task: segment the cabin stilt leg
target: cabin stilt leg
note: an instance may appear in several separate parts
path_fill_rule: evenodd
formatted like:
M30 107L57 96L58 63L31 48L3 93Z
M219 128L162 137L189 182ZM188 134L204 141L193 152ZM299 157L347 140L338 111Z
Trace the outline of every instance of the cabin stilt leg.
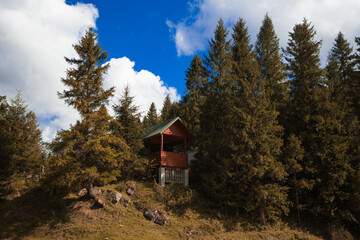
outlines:
M159 182L160 186L163 186L161 187L165 186L165 169L164 167L160 167L159 170Z

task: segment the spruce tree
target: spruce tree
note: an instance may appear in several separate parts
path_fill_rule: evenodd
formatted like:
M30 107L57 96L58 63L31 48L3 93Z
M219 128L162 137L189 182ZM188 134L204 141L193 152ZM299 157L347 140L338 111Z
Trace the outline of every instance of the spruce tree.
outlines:
M275 107L279 111L281 110L288 98L287 94L287 90L289 85L287 80L286 82L285 67L282 61L282 54L280 53L279 40L276 35L272 21L270 17L266 14L261 26L260 31L257 36L257 39L255 47L258 62L260 66L261 70L261 76L265 81L265 93L269 96L271 101L271 105Z
M228 30L224 26L224 22L220 19L214 33L214 38L209 41L209 46L208 53L204 60L208 76L208 88L206 94L206 99L203 106L200 118L200 132L199 139L201 152L198 156L197 164L196 168L199 176L201 185L200 189L207 195L207 197L216 203L220 206L229 198L226 194L228 176L227 171L229 167L229 162L231 158L231 154L228 150L228 145L225 138L228 134L227 127L231 124L229 116L229 108L231 108L231 103L229 97L231 90L230 76L232 63L231 54L231 41L227 39L228 35Z
M270 95L266 95L266 87L272 90L271 86L267 86L266 82L263 78L257 61L256 54L252 47L245 23L242 18L233 26L233 47L232 47L234 67L233 72L233 77L238 89L235 89L234 100L234 106L231 112L233 117L232 129L229 133L233 133L228 142L231 148L233 159L233 166L234 171L231 179L233 191L239 195L233 199L239 202L242 209L256 219L263 223L269 220L276 220L282 214L287 212L287 199L286 188L282 186L282 182L284 182L286 174L283 164L279 161L280 149L282 145L282 127L278 124L277 119L278 113L272 105Z
M170 96L167 94L163 103L163 107L161 111L161 121L163 122L168 120L171 119L172 101L171 103Z
M304 150L301 145L301 141L292 133L286 140L285 147L283 151L282 156L284 160L287 172L289 176L288 180L289 192L290 198L293 199L297 217L297 221L300 226L301 220L300 209L301 207L299 203L299 192L307 187L307 179L301 178L303 169L302 164L304 154Z
M113 119L108 113L105 106L108 102L109 98L115 92L113 88L105 90L103 87L103 75L110 65L104 63L108 55L101 47L97 40L98 38L94 30L90 28L81 39L79 43L73 46L79 58L65 58L68 63L74 67L67 70L67 76L61 81L69 88L58 94L60 98L65 100L65 102L76 109L80 114L81 119L68 130L59 131L56 138L52 143L52 149L55 154L51 161L51 170L48 176L51 183L51 189L65 192L78 189L85 186L87 187L91 197L93 184L104 184L115 181L121 176L121 169L123 162L129 158L129 148L123 138L117 137L111 134L109 124Z
M342 109L346 109L349 104L351 93L351 77L354 71L353 67L354 65L352 60L353 58L352 48L350 46L349 42L345 39L343 33L339 32L335 40L334 45L331 50L328 57L328 62L326 67L327 73L327 83L329 87L331 94L332 100L338 103Z
M354 55L354 71L351 77L350 84L351 87L349 95L350 96L350 104L347 109L348 109L349 120L349 149L348 153L350 160L351 167L353 171L350 178L349 177L348 182L350 189L350 197L348 205L348 209L350 210L347 214L353 223L354 221L357 226L360 219L360 191L359 187L360 183L360 91L359 93L360 85L360 38L355 38L356 46L356 52Z
M143 121L143 127L145 131L149 130L151 127L159 123L159 117L157 113L156 107L154 102L152 102L150 106L147 114L144 118Z
M330 101L330 91L326 86L324 80L324 73L320 66L320 59L319 55L321 42L314 39L316 33L313 26L304 19L303 23L295 25L293 32L289 33L290 38L286 50L286 55L288 74L291 81L291 101L288 106L289 113L286 126L287 135L294 134L301 141L301 145L304 149L304 156L301 162L298 162L302 171L297 174L298 178L302 180L302 189L298 192L299 204L305 205L309 210L317 214L322 214L332 218L339 217L342 213L341 205L346 201L345 183L349 173L349 167L348 160L345 154L347 150L343 127L341 123L341 112L336 104Z
M170 113L169 115L169 119L174 119L172 118L180 117L182 109L181 111L181 102L173 102L171 105Z
M0 141L0 158L1 172L3 177L11 179L15 178L21 174L39 174L40 165L43 164L43 158L41 138L41 132L34 112L31 111L27 112L27 107L21 96L20 91L13 100L12 98L9 105L6 100L5 96L1 97L0 102L0 128L1 132Z
M182 112L182 119L185 121L186 125L193 134L196 140L199 136L200 132L200 117L202 105L204 104L205 98L205 94L207 82L206 75L206 70L203 65L203 63L199 56L196 54L191 61L190 66L185 73L186 79L186 83L185 96L183 97ZM194 144L197 145L197 140Z
M115 113L115 117L116 123L114 123L112 127L114 135L124 139L133 154L138 154L139 150L144 146L141 139L142 133L142 129L140 117L140 113L138 111L138 106L134 105L134 97L130 95L130 90L128 86L125 86L122 97L119 100L119 104L114 105L113 108Z

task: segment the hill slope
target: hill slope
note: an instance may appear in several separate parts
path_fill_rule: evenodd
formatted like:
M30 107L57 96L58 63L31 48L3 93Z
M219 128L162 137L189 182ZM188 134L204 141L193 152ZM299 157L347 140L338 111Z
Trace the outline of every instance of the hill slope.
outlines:
M136 190L134 196L127 196L125 183L102 187L102 189L115 190L121 192L122 196L130 199L132 203L127 208L119 203L115 205L111 203L109 197L98 195L106 204L104 208L92 209L92 203L85 198L74 195L70 195L60 200L50 198L38 188L33 188L21 196L10 200L2 200L0 210L0 239L157 239L282 239L322 239L309 233L294 229L282 224L270 227L256 228L244 221L235 222L222 216L214 211L201 211L201 203L199 199L190 203L189 199L194 197L194 193L177 188L170 190L165 190L152 183L136 183ZM165 213L171 218L167 225L161 226L145 219L142 212L148 207L153 207ZM214 217L215 213L219 216Z

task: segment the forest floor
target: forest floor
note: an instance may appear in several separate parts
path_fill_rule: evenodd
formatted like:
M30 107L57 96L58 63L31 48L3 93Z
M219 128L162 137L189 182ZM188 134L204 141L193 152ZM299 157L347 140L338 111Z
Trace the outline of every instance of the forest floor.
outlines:
M93 209L92 204L88 199L71 194L61 199L51 198L38 187L32 187L19 196L3 197L0 201L0 239L101 239L105 240L116 239L246 239L264 239L268 240L277 239L300 239L304 240L327 239L322 231L317 232L313 230L311 232L283 223L265 226L255 226L240 217L236 218L228 218L213 210L201 210L204 205L198 198L195 203L188 205L187 198L193 197L191 190L183 199L176 199L170 194L153 183L142 183L136 182L136 189L134 195L130 196L126 195L127 183L123 182L115 185L108 185L100 188L120 192L122 196L132 200L128 208L119 203L114 205L107 196L98 195L105 203L105 208ZM163 226L147 220L143 215L143 211L149 207L157 209L170 217L170 221Z

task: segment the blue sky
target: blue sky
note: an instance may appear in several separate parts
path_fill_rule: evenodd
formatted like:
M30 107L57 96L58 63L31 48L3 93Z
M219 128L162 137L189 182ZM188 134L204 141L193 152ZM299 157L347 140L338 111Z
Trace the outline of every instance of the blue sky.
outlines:
M189 3L183 0L165 1L161 0L153 1L136 1L100 0L78 1L71 0L66 2L70 4L76 4L77 2L90 3L94 5L99 11L99 17L96 21L97 32L99 36L99 40L104 48L109 54L109 58L116 58L126 56L133 61L135 61L135 70L148 69L156 75L159 75L166 85L173 86L182 94L185 86L184 73L188 67L192 58L191 56L177 56L176 47L171 35L170 30L166 23L167 20L177 22L186 17L189 7Z
M112 105L117 102L125 85L129 86L135 101L144 115L153 101L160 110L167 93L173 101L179 101L184 91L185 83L184 75L195 52L201 56L205 53L219 18L224 19L225 25L229 27L241 17L246 21L252 44L254 43L264 15L268 13L273 21L277 35L280 39L280 46L285 48L288 40L288 32L305 17L316 27L316 40L322 40L321 58L323 64L338 32L342 31L347 39L354 45L354 37L360 35L360 0L199 0L174 0L170 1L148 0L124 1L117 0L0 0L0 95L5 95L11 100L20 89L30 111L35 111L43 133L43 141L51 141L59 129L68 129L79 117L78 113L56 95L65 88L61 81L68 66L63 57L77 57L72 45L79 42L86 29L94 27L99 36L99 41L104 49L109 52L108 62L111 66L104 78L104 87L116 87L115 95L111 100L107 110L112 114Z

